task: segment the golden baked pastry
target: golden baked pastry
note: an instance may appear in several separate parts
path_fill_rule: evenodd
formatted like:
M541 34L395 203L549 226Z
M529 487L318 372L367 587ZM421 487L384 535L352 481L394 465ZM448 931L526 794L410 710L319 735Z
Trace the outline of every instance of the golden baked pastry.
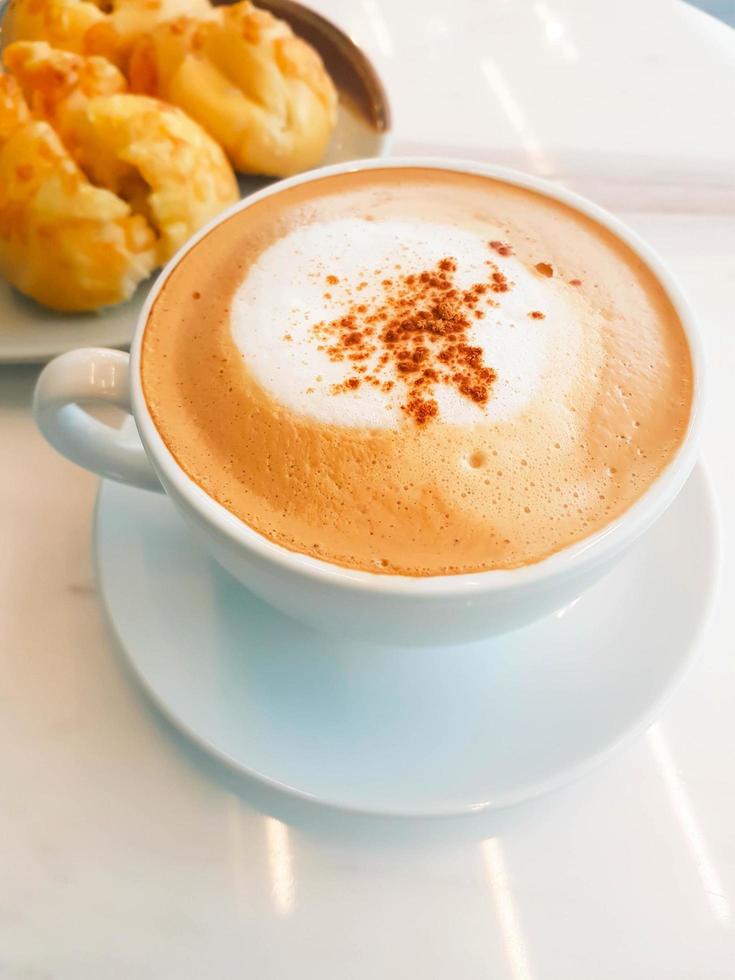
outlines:
M21 291L58 310L90 310L125 300L156 266L166 261L198 227L238 198L234 175L220 147L185 113L150 98L127 94L124 76L105 59L58 51L41 42L19 42L6 49L4 60L14 76L0 75L0 272Z
M231 168L220 146L193 120L177 108L150 97L127 93L124 76L107 60L93 56L87 58L51 48L45 42L17 42L5 50L4 62L21 86L34 112L50 122L82 170L97 184L107 188L131 204L134 211L145 216L158 236L158 262L165 263L193 232L238 198L238 188Z
M49 123L32 118L16 80L0 73L0 272L20 291L47 306L64 311L91 310L125 300L156 265L156 236L144 217L133 213L129 204L109 191L92 185L69 154Z
M11 0L3 25L3 32L8 44L20 40L43 40L55 47L81 54L103 55L119 65L124 64L131 46L139 37L153 29L157 23L185 14L205 16L211 11L209 0Z
M132 49L128 70L132 90L155 95L179 106L200 122L221 143L237 170L283 177L316 165L322 157L335 124L337 101L335 89L318 54L307 43L295 36L288 25L246 1L213 9L207 18L184 16L157 26L150 34L140 39Z

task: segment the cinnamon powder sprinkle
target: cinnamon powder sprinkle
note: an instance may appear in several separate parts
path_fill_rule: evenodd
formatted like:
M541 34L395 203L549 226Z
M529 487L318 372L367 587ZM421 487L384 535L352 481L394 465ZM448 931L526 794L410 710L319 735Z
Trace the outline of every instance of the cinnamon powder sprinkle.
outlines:
M577 287L582 285L582 281L579 279L571 279L570 281L569 279L569 284L573 286L577 286Z
M508 256L512 254L512 249L510 245L500 241L495 240L489 242L489 247L502 256Z
M536 271L543 276L548 278L553 276L554 274L553 266L548 263L542 262L538 262L535 266Z
M331 388L331 393L337 395L351 390L355 390L360 387L361 381L359 378L353 376L341 383L332 385Z
M544 319L545 315L543 312L536 310L529 312L529 316L534 319Z
M448 256L421 272L381 280L379 269L375 273L380 295L370 303L356 298L345 314L331 321L316 324L312 330L332 362L352 361L354 375L330 389L335 396L367 384L389 393L397 383L402 390L401 410L421 427L440 415L434 387L444 383L480 407L488 402L496 371L485 363L483 348L469 344L469 326L486 315L479 305L496 306L491 294L509 291L514 284L491 262L488 278L465 289L458 288L454 278L458 264L452 256ZM368 285L361 281L355 289L358 293Z

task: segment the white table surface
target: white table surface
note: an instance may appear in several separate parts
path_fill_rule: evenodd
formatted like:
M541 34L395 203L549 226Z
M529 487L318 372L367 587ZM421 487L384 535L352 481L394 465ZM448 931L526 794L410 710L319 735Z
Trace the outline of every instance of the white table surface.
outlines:
M393 821L351 817L287 800L235 776L190 747L157 718L129 682L105 628L90 563L90 525L97 480L54 455L35 432L28 409L36 370L4 367L0 372L0 974L1 980L184 980L246 978L428 978L717 980L735 977L735 512L732 420L735 415L735 124L735 33L695 10L667 0L452 0L350 0L320 0L318 6L337 20L370 52L384 75L395 106L395 151L448 153L510 163L563 181L623 216L658 248L680 277L700 315L713 370L704 457L720 498L724 562L720 597L702 642L701 659L649 733L579 783L511 811L450 821Z

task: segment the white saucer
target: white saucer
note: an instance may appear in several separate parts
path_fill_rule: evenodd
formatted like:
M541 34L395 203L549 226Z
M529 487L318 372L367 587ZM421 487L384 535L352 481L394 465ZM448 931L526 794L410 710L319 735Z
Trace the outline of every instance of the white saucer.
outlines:
M573 604L526 630L469 646L407 650L337 642L318 635L277 614L248 593L197 548L171 505L163 496L107 483L100 488L96 516L96 559L101 591L116 636L138 680L161 712L199 744L246 774L297 795L349 810L395 815L453 814L514 803L557 786L585 771L628 737L648 725L691 659L714 591L718 563L716 522L709 483L699 467L672 508L616 570Z
M45 308L21 295L0 276L0 363L32 363L43 362L65 351L84 346L128 347L140 310L150 287L155 280L155 275L139 286L133 298L125 303L98 313L78 314L62 314ZM372 129L355 113L341 103L339 109L337 125L323 162L325 165L356 159L384 156L388 151L389 134ZM243 197L270 183L270 178L240 176L240 190Z

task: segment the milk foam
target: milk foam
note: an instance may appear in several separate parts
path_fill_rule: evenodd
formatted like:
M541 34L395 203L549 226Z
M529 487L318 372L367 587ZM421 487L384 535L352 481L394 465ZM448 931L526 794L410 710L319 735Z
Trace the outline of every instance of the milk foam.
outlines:
M357 297L369 308L380 303L383 278L423 272L448 256L456 260L455 285L463 290L487 278L489 257L512 285L508 292L491 294L493 305L484 305L485 317L469 327L468 342L483 348L485 361L498 374L487 405L475 404L448 385L438 384L434 393L442 421L461 425L508 420L552 389L556 405L573 378L581 337L580 317L555 282L543 278L513 257L490 252L487 241L503 235L489 227L486 235L431 221L372 220L341 218L293 228L258 256L234 295L230 310L231 335L248 369L274 400L292 411L325 423L374 428L397 427L402 417L400 385L389 392L367 385L335 395L333 386L342 384L351 372L348 364L332 362L313 327L348 314ZM530 311L543 311L544 319L530 317ZM368 284L358 293L354 291L361 282ZM327 277L335 277L340 281L330 285Z

